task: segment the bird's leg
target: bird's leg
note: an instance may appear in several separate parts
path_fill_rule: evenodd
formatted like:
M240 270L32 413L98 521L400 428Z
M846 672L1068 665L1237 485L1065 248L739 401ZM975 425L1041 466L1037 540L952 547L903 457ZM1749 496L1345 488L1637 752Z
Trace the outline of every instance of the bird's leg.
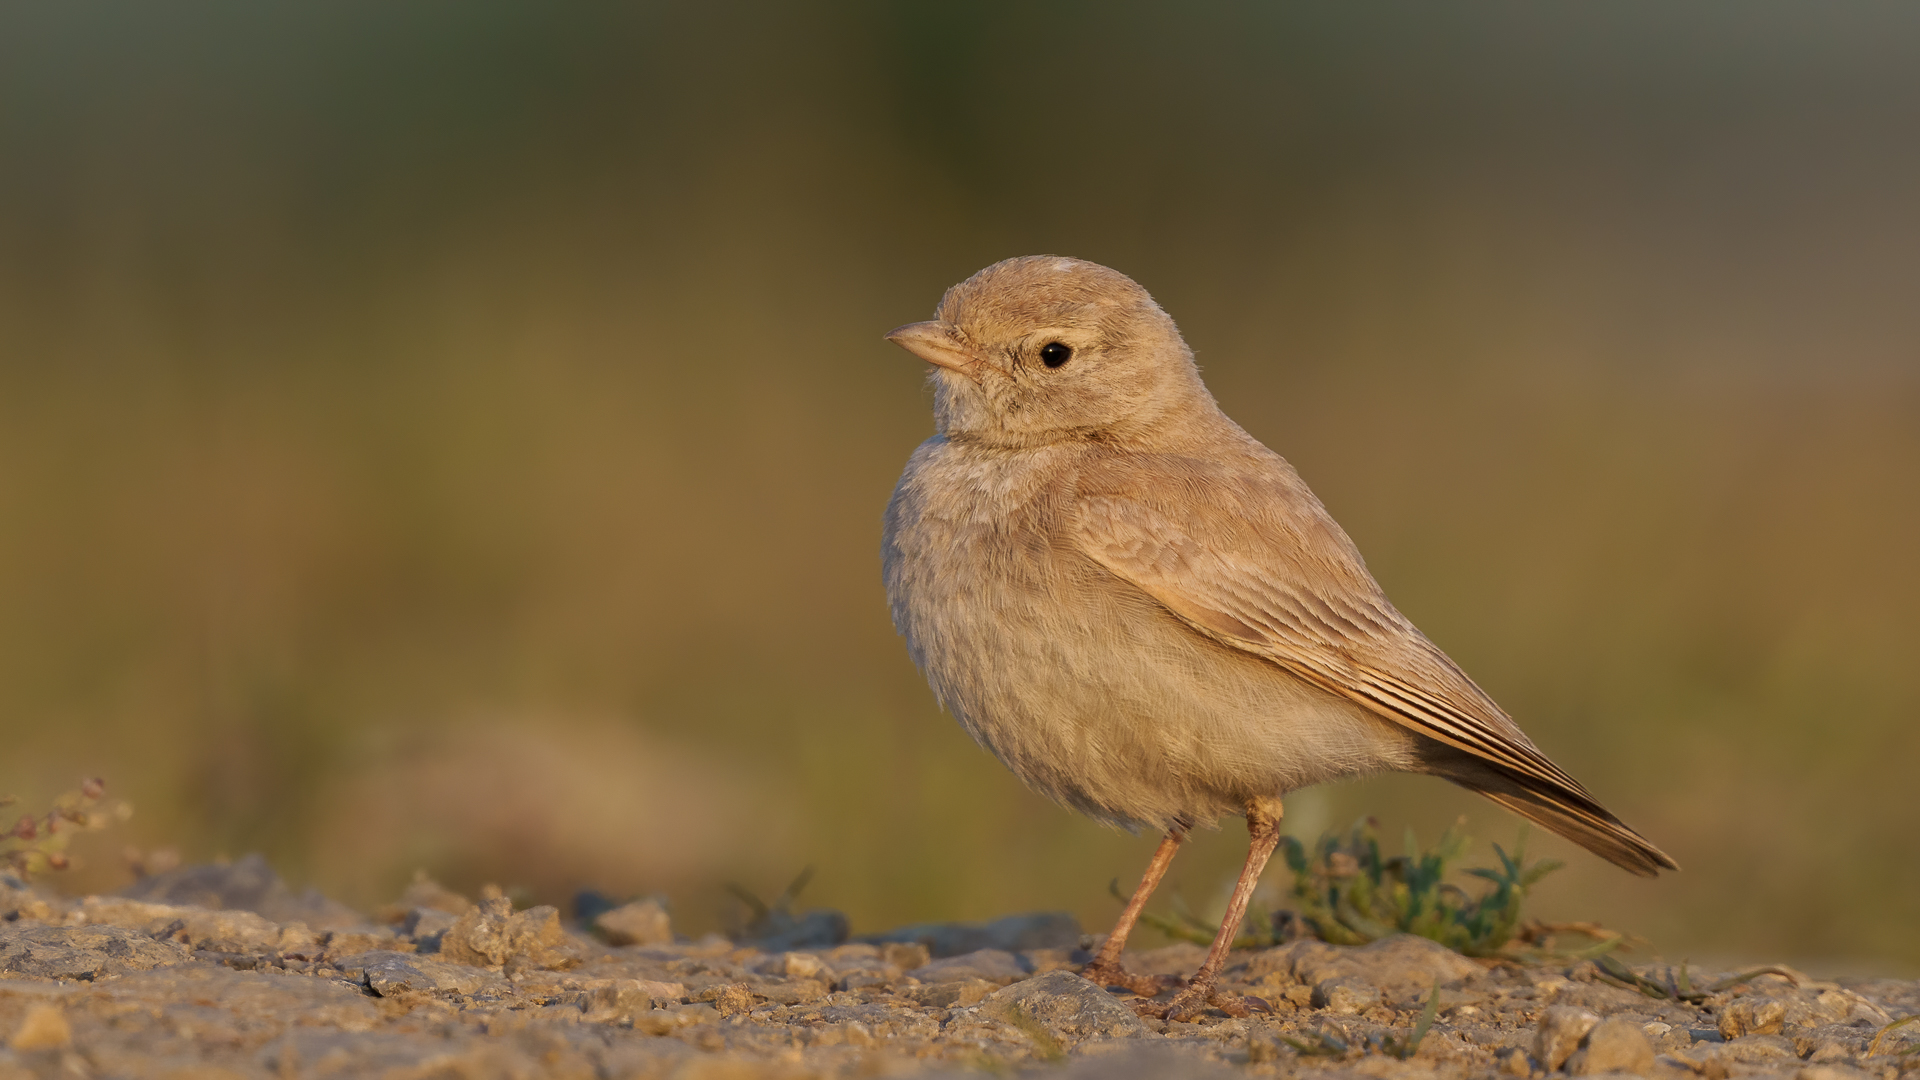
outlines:
M1176 826L1162 839L1139 883L1111 932L1095 957L1080 973L1100 986L1120 986L1136 994L1151 997L1162 988L1154 977L1128 974L1121 966L1120 957L1127 939L1146 903L1161 881L1185 836L1185 829Z
M1234 1016L1248 1016L1248 1000L1216 993L1215 986L1220 971L1227 959L1263 870L1278 842L1282 803L1276 798L1250 800L1246 815L1250 841L1249 853L1218 933L1203 964L1181 992L1162 1010L1153 1010L1171 1020L1189 1020L1210 1006Z

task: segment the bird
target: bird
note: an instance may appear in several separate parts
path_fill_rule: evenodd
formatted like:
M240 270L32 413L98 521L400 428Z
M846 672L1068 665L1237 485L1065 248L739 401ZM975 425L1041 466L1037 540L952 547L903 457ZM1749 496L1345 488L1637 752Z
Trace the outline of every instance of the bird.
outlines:
M1283 796L1317 782L1390 771L1433 774L1475 791L1641 877L1679 868L1673 859L1620 820L1535 746L1503 709L1388 601L1353 543L1289 463L1227 417L1207 388L1176 322L1130 277L1094 262L1046 254L1001 260L945 291L932 320L902 325L884 336L928 364L936 432L913 452L885 509L881 567L894 625L937 698L971 736L1035 791L1101 822L1164 837L1115 926L1081 974L1141 996L1141 1011L1185 1021L1213 1008L1243 1016L1253 1004L1218 990L1218 979L1259 877L1278 842ZM1127 937L1189 830L1244 815L1250 847L1218 933L1198 971L1162 1006L1158 981L1128 973L1120 960Z

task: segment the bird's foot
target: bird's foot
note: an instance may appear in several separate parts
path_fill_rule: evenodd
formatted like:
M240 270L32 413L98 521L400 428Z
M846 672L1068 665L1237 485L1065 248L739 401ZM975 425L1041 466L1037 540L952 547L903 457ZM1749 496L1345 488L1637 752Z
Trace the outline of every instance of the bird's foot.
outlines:
M1080 973L1083 977L1103 988L1118 986L1144 998L1150 998L1161 992L1166 986L1159 977L1129 973L1117 963L1102 963L1097 961L1087 965Z
M1223 993L1208 984L1191 984L1166 1002L1136 1002L1136 1009L1140 1014L1175 1022L1191 1022L1210 1009L1217 1009L1232 1017L1244 1018L1255 1012L1272 1013L1271 1005L1262 998Z

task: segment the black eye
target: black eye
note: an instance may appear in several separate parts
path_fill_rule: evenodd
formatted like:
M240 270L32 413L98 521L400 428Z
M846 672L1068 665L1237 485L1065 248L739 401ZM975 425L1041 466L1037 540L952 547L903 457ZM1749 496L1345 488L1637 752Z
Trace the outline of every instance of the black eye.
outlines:
M1042 347L1039 354L1044 364L1050 368L1058 368L1067 362L1072 356L1072 349L1063 343L1056 341L1048 343Z

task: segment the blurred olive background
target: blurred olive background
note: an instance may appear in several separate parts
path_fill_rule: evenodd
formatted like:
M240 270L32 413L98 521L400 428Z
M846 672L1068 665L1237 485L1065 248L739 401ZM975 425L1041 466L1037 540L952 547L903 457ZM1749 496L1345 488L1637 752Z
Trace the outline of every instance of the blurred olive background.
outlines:
M72 889L124 884L120 845L175 846L190 860L262 850L290 877L364 906L389 898L418 866L463 889L491 879L561 903L574 887L669 892L686 928L713 926L725 879L768 893L817 863L807 902L844 908L858 929L1060 907L1103 929L1154 842L1104 830L1031 796L940 713L890 628L876 561L880 515L898 468L931 427L920 365L879 335L928 314L945 287L997 258L1048 251L1099 260L1137 277L1178 318L1226 410L1295 463L1354 537L1392 597L1572 771L1688 869L1644 883L1546 836L1533 849L1568 858L1537 910L1637 930L1666 955L1920 969L1920 735L1920 8L1891 4L868 3L825 4L235 3L9 5L0 20L0 788L39 799L97 772L140 813L95 844ZM1430 839L1463 812L1475 836L1511 843L1517 820L1438 781L1399 776L1298 794L1289 827L1308 836L1368 813ZM1189 848L1170 879L1194 908L1216 912L1245 836L1232 821Z

